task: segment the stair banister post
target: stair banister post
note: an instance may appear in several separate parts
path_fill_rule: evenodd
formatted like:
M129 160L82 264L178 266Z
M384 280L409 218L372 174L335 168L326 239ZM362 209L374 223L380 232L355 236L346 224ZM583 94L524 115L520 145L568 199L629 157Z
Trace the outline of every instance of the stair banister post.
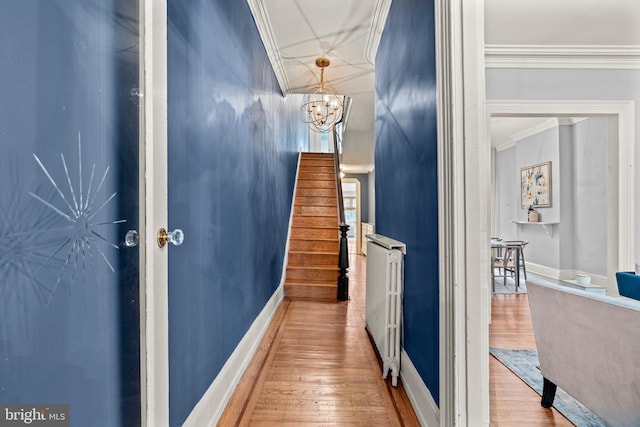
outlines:
M349 263L348 240L347 235L349 227L345 220L344 207L340 171L340 162L338 144L338 135L334 126L333 133L334 155L334 166L336 182L338 209L338 216L340 235L339 258L338 266L339 270L339 274L337 286L337 299L340 301L347 301L349 298L349 280L347 274Z
M349 300L349 279L347 275L347 271L349 267L348 246L347 234L350 227L345 223L341 223L339 226L341 236L340 239L339 264L338 266L340 271L338 282L337 300L344 301Z

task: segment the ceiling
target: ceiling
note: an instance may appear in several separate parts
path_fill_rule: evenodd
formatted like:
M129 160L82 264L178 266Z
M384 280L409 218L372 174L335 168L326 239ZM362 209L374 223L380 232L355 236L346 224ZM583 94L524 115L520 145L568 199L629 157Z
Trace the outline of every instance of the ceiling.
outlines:
M325 80L340 94L350 96L353 100L344 142L343 159L357 170L358 162L365 171L372 168L375 88L374 64L375 54L392 0L324 0L315 2L307 0L247 0L249 4L277 78L284 94L307 93L309 88L319 82L319 70L315 65L315 59L321 56L331 59L331 64L325 71ZM485 0L485 42L489 45L535 45L640 46L640 0ZM497 131L502 139L507 138L505 129L512 129L515 134L521 129L533 127L530 121L519 122L518 118L502 118Z

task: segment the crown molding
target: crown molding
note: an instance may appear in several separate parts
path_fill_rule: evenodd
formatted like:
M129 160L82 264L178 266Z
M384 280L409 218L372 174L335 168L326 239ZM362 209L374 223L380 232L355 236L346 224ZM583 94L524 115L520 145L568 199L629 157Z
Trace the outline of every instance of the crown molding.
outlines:
M265 0L247 0L250 9L257 27L268 57L283 95L285 96L291 93L291 89L285 69L282 57L280 56L273 30L265 4Z
M341 163L340 167L341 171L347 174L368 174L374 170L374 164L347 164Z
M568 69L640 69L640 46L574 45L505 45L491 44L485 46L485 62L487 68L545 68Z
M529 127L514 133L510 135L502 141L498 142L494 145L495 149L499 152L515 146L517 142L531 136L552 128L559 126L559 122L558 118L552 117L545 121L534 126Z
M559 125L571 126L588 119L587 117L562 117L558 119L559 121Z
M392 0L377 0L371 27L367 40L365 50L365 58L370 65L375 65L375 59L386 21L390 8Z

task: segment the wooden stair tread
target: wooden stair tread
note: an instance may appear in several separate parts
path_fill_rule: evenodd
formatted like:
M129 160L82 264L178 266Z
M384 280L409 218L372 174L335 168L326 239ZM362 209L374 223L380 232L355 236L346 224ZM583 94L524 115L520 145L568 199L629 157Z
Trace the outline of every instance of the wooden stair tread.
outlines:
M290 240L299 240L308 242L308 241L329 242L338 242L339 239L336 237L335 239L329 238L308 237L294 237L292 236Z
M285 286L307 286L328 287L337 287L337 282L322 281L314 282L309 281L307 282L301 282L295 281L289 282L285 281Z
M287 269L292 269L310 271L324 271L328 270L333 271L339 271L338 265L334 266L330 266L326 265L314 266L302 265L300 266L288 266Z
M291 250L290 249L289 254L311 254L318 255L316 254L331 255L339 255L339 251L317 251L319 252L301 251Z
M300 226L292 225L292 231L295 229L307 229L311 228L316 229L338 230L339 230L339 227L337 223L336 226L326 226L322 225L312 226L308 225Z

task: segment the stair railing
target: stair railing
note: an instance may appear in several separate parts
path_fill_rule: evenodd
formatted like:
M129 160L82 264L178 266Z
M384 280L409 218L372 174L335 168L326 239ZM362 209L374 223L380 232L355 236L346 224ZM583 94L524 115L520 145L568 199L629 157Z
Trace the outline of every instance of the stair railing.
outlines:
M348 240L347 235L349 227L345 220L343 193L342 188L340 172L340 162L338 146L337 132L334 126L333 132L334 154L334 166L336 182L338 209L338 218L339 222L340 240L338 266L340 272L337 285L337 299L341 301L345 301L349 299L349 279L347 275L347 271L349 267L348 244Z

